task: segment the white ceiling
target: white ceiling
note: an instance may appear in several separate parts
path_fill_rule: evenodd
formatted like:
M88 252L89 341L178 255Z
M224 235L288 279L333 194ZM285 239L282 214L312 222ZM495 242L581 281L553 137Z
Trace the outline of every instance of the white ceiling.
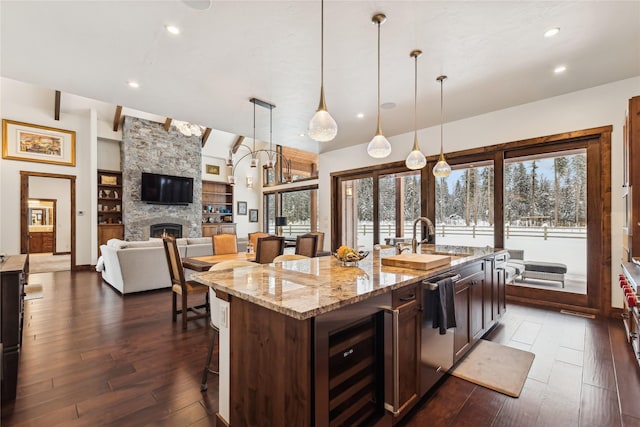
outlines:
M382 110L382 127L387 137L414 130L414 64L409 51L418 48L424 52L418 63L418 128L428 127L440 122L438 74L448 74L444 87L446 122L640 75L640 1L325 1L325 87L328 109L340 126L337 138L332 142L318 144L303 135L318 103L320 82L320 1L215 1L204 11L190 6L188 1L0 1L1 34L1 76L63 91L62 109L68 108L74 94L116 105L160 115L250 137L253 133L253 107L248 98L256 97L277 105L273 112L273 142L319 152L370 141L376 130L377 31L370 18L376 12L384 12L388 18L381 28L381 103L395 102L396 108ZM257 108L256 138L268 141L269 121L268 110ZM179 26L183 33L174 37L164 30L166 23ZM549 27L561 27L560 35L547 39L542 35ZM568 67L565 73L557 76L552 70L561 63ZM125 82L137 80L141 88L131 90Z

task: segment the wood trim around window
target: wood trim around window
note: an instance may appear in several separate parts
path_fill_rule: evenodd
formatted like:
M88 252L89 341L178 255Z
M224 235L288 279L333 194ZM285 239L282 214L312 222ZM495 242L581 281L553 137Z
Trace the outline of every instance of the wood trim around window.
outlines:
M600 315L609 316L616 311L611 306L611 141L612 125L575 131L475 148L446 154L447 161L452 165L491 160L494 165L494 247L504 247L503 179L504 159L529 155L550 153L578 148L587 148L587 177L588 193L587 208L588 226L587 295L514 286L507 286L508 299L536 305L574 310ZM342 202L341 181L371 176L375 178L381 174L408 171L403 161L331 173L331 209L332 250L340 244ZM422 199L422 212L429 218L435 218L435 179L431 172L439 156L429 156L427 166L421 171Z

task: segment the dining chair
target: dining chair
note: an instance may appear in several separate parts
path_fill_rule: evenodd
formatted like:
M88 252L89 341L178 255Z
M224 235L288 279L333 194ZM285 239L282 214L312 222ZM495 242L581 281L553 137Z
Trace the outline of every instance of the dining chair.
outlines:
M173 322L177 322L177 315L180 314L182 322L182 329L186 330L188 321L209 317L209 299L208 286L189 280L185 280L184 271L181 258L175 238L169 237L164 237L163 242L172 285L172 318ZM189 296L204 295L206 303L192 306L189 306ZM179 294L181 301L181 309L177 310L177 298ZM189 311L194 314L188 315Z
M208 387L207 382L209 373L218 374L219 372L211 368L211 364L216 343L217 341L219 346L219 338L220 312L219 301L213 288L209 288L210 318L210 326L213 332L211 338L207 360L204 369L201 384L201 391L206 391ZM233 269L241 267L258 267L256 263L250 261L234 260L230 260L217 263L212 266L208 271L220 271L229 269Z
M321 231L312 231L307 234L312 234L317 236L317 253L323 252L325 250L323 249L324 243L324 235L325 233Z
M293 260L308 259L309 257L304 255L296 254L284 254L276 257L273 261L275 263Z
M296 241L295 254L304 255L308 257L317 257L317 235L309 233L305 234L296 236Z
M270 235L268 233L260 232L254 232L252 233L248 233L248 243L252 243L254 250L257 248L257 242L258 238L267 237Z
M257 242L255 262L262 264L272 263L276 256L283 255L284 249L284 237L280 236L268 236L266 237L258 238Z
M228 234L217 234L212 236L213 254L216 255L231 254L238 253L237 240L237 236L234 234Z

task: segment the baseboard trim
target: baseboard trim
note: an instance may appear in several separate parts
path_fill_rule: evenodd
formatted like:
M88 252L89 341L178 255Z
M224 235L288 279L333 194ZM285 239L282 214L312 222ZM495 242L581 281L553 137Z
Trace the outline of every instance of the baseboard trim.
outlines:
M76 265L73 271L95 271L95 265L87 264L89 265Z
M229 427L229 425L222 417L219 412L216 412L216 427Z

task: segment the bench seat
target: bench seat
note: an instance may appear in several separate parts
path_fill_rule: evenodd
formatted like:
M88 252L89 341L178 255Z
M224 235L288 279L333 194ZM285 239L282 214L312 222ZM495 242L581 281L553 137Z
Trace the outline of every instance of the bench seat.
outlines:
M564 276L567 271L567 265L560 263L556 263L536 261L532 261L524 260L524 271L521 276L523 280L527 278L544 280L557 281L561 282L563 289L564 287Z

